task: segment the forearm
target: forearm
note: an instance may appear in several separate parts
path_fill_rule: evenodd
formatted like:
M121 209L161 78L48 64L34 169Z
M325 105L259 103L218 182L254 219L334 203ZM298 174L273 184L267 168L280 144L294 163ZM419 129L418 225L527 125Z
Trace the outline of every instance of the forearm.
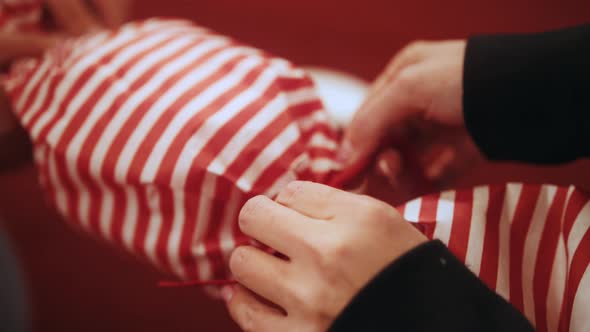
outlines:
M4 66L15 59L21 57L40 55L43 51L52 46L55 42L55 38L48 35L29 33L0 33L0 66Z
M133 0L92 0L92 4L93 4L98 15L106 26L110 28L115 28L126 22L129 17L130 12L133 4Z
M496 331L533 332L531 325L517 310L488 288L447 250L442 243L434 240L417 248L403 256L386 269L361 291L331 327L330 332L359 331L406 331L410 332L425 331L484 331L489 332Z
M559 163L590 156L590 75L590 25L539 34L521 35L477 36L469 40L465 56L464 71L464 113L466 125L476 143L484 154L492 160L512 160L542 163Z

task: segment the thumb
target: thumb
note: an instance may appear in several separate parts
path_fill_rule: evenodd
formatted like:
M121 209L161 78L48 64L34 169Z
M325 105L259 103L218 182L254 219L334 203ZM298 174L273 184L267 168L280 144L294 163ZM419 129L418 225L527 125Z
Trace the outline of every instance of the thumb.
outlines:
M390 135L392 129L409 115L410 111L407 99L400 90L396 88L395 84L389 84L373 94L369 96L364 104L354 116L349 126L345 129L343 141L338 157L339 161L347 165L352 164L362 159L367 158L374 154Z

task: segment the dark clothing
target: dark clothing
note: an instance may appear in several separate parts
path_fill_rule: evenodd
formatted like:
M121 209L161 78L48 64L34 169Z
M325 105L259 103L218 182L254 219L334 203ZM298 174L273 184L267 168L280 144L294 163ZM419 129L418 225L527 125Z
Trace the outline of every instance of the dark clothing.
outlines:
M481 332L504 331L534 331L530 324L522 315L503 299L487 287L459 261L448 250L441 241L431 241L416 248L396 261L382 272L358 294L332 326L331 331L335 332L350 331L402 331L406 332L423 331Z
M464 66L464 91L463 102L466 127L482 152L491 160L508 160L538 163L559 163L590 156L590 25L570 29L531 35L506 35L473 37L468 41ZM356 296L331 327L330 332L357 331L451 331L455 332L470 331L533 331L533 327L521 313L487 287L438 241L431 241L402 256L383 271Z
M467 46L464 65L464 95L463 99L465 123L471 135L480 149L489 159L521 161L540 163L558 163L570 161L583 157L590 157L590 25L580 27L532 35L479 36L470 39Z

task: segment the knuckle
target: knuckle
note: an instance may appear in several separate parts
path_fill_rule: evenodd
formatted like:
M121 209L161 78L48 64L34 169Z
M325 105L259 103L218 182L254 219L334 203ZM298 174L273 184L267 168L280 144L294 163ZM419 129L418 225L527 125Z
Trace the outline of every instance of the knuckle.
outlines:
M243 306L241 310L240 317L240 325L242 329L246 332L253 332L257 331L257 323L255 317L256 316L255 311L252 307L248 306Z
M365 196L365 201L366 213L369 222L381 222L385 220L395 219L398 214L396 210L392 207L386 203L380 201L367 196Z
M229 264L230 269L232 273L236 279L243 280L244 274L244 266L247 266L247 254L248 250L247 247L242 246L235 249L230 257Z
M261 210L264 209L265 204L266 204L268 200L267 196L259 195L249 199L244 205L240 211L239 215L239 219L240 225L246 224L247 220L254 218L256 216L261 214Z
M305 181L292 181L282 190L277 197L277 201L283 203L289 204L297 200L300 195L301 195L305 185Z
M418 39L413 41L408 44L407 49L410 50L415 51L419 51L423 49L428 45L428 41L422 39Z
M418 87L418 83L417 76L414 69L411 67L407 67L402 69L401 69L399 73L396 77L393 83L394 87L399 90L406 92L410 92L415 91Z

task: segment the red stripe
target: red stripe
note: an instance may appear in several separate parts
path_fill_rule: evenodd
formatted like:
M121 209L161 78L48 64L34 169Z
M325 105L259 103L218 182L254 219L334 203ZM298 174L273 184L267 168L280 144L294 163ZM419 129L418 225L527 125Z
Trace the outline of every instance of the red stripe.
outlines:
M436 221L439 201L442 194L436 193L423 197L422 196L421 207L418 220L421 226L421 230L426 237L433 240Z
M233 99L238 95L247 90L250 85L257 78L265 64L261 64L250 70L242 79L239 83L225 92L209 105L194 115L179 132L174 141L174 145L171 146L164 157L157 173L156 183L168 183L175 166L186 143L207 119L212 116L225 106L227 102ZM189 212L194 212L195 216L187 216L187 222L184 229L180 245L180 252L190 252L190 249L194 242L194 233L196 226L195 222L202 222L197 220L199 211L191 207L196 204L185 198L185 208ZM202 176L198 174L204 172L202 169L198 172L194 172L200 169L193 164L190 171L191 177L186 179L185 190L191 190L188 188L201 188L202 184ZM196 262L193 258L186 266L189 278L194 280L198 275ZM225 66L225 72L220 72L220 79L232 70L231 66ZM199 162L198 157L193 160Z
M23 81L20 87L16 89L13 93L13 100L17 101L21 98L21 94L24 93L25 87L29 84L29 80L33 78L34 75L39 69L41 73L39 80L35 84L28 95L22 108L16 111L20 118L22 119L27 113L31 111L31 107L35 101L39 96L39 91L42 85L47 84L46 79L52 75L50 63L43 71L42 65L41 63L38 67L31 71L31 75L25 79ZM28 128L31 128L30 123L23 124Z
M520 312L524 312L523 285L523 264L525 243L528 233L537 201L538 201L541 191L541 186L537 185L524 185L518 202L516 208L510 232L510 257L509 284L509 297L511 304L517 308Z
M497 186L493 184L490 188L489 202L486 214L486 224L480 272L480 278L486 285L492 289L495 289L497 280L499 251L499 227L502 210L506 193L506 185Z
M303 76L301 77L280 77L277 81L282 91L290 92L307 88L314 88L314 82L307 76Z
M553 266L560 234L561 226L561 219L567 193L567 189L560 187L557 191L548 213L539 246L533 280L533 294L535 306L536 328L538 332L544 332L548 331L547 322L547 300L550 283L551 273Z
M194 157L192 165L188 168L189 172L186 181L184 192L189 193L194 193L195 197L199 197L201 187L196 185L200 182L200 176L192 177L191 175L195 173L193 170L206 170L210 164L232 138L232 134L237 132L271 100L276 92L271 89L267 89L262 96L257 98L224 124L211 138L207 144L202 149L198 155ZM254 69L247 75L239 86L244 87L248 87L252 85L263 72L265 65L263 64ZM207 234L212 234L218 239L219 223L221 219L217 220L214 219L210 222L198 220L213 228ZM225 200L229 199L229 190L221 190L217 188L216 193L213 197L220 200ZM225 102L226 98L222 98L208 106L207 109L212 110L219 110L224 106L219 103ZM218 246L214 240L206 242L206 253L218 250ZM163 229L158 242L162 245L168 241L169 229ZM171 181L169 173L166 178L162 178L156 181L164 183ZM212 263L219 259L219 255L215 255L211 259ZM192 130L198 130L198 128L192 128ZM209 248L207 244L214 246ZM233 99L233 97L226 99L229 100ZM211 212L215 212L214 207ZM208 240L208 235L204 238ZM190 119L187 123L191 123Z
M126 91L136 91L142 88L158 71L163 66L168 62L178 56L182 55L191 46L185 46L154 64L132 83L127 90L118 94L107 110L98 118L84 141L79 153L79 157L77 160L77 168L79 172L82 183L89 189L91 196L90 224L93 229L97 230L99 226L99 218L102 205L102 192L93 178L95 175L90 175L90 162L97 144L108 124L119 110L112 107L115 105L121 105L123 100L128 100L133 94ZM135 55L128 63L125 67L122 67L112 76L117 77L122 77L148 55L174 40L178 36L170 36L151 47ZM83 108L90 110L95 108L97 102L103 98L105 93L109 91L111 81L105 80L101 85L87 101ZM121 243L121 234L122 220L115 218L109 218L117 223L117 229L112 224L108 234L113 235L113 240L117 243ZM112 212L122 216L120 210L126 210L121 206L125 206L126 201L124 192L119 192L118 199L114 201L114 205Z
M107 184L115 184L115 176L114 172L123 148L125 147L127 141L148 110L152 108L159 99L150 97L145 99L134 111L116 134L103 162L101 170L101 176ZM185 65L181 68L173 75L160 84L160 91L168 91L197 67L202 65L218 54L225 50L223 49L213 49L202 55L194 61ZM150 134L141 144L135 156L134 162L137 162L138 155L145 162L149 156L150 151L143 150L151 150L163 132L162 119L160 119L154 128L151 129ZM147 234L147 221L149 216L143 208L147 208L146 202L139 208L142 215L138 220L138 226L135 233L134 240L134 248L142 248ZM126 182L141 188L144 184L139 181L140 174L134 174L130 169L127 173L127 178ZM109 112L114 111L123 105L128 99L121 99L114 102L112 108ZM120 233L123 226L123 220L118 220L113 226L114 233ZM168 263L168 259L161 261L165 264L164 268L171 269ZM175 103L171 107L182 107L184 104ZM169 232L168 225L164 226L164 232ZM141 200L145 201L145 196L140 196ZM157 246L162 247L162 244L157 243ZM138 192L143 192L139 188Z
M455 196L455 202L453 212L453 219L448 247L461 262L465 262L465 260L467 253L473 206L473 189L467 190L457 190Z
M100 188L97 187L95 182L90 174L90 160L94 149L109 120L115 115L110 112L104 112L102 116L97 119L83 143L76 161L76 170L80 175L80 179L83 185L88 189L91 194L90 217L90 230L99 231L100 215L100 203L94 204L101 201ZM150 47L136 54L132 57L111 76L115 79L106 79L95 89L80 108L89 111L83 113L89 113L96 108L98 102L103 98L113 85L118 83L119 78L125 78L128 72L147 56L153 52L163 47L170 42L174 40L177 36L169 36ZM126 91L135 91L137 81L132 83L131 87ZM78 129L72 128L72 139L76 134ZM117 97L130 94L121 92ZM87 119L81 119L81 125ZM143 76L144 80L147 77Z
M114 183L114 172L120 156L129 138L141 121L146 113L150 110L159 99L158 98L150 97L141 102L116 134L108 151L103 162L102 169L102 178L108 183ZM160 88L159 91L168 91L197 67L202 65L216 55L225 50L223 49L213 49L204 54L192 62L178 69L176 73L159 84ZM152 146L163 133L163 128L158 132L154 132L155 127L150 130L150 136L146 138ZM114 102L109 112L117 111L128 99L121 99ZM147 152L141 151L141 148L146 144L145 140L140 147L136 155L141 155ZM145 158L147 161L147 154Z
M566 209L564 216L563 228L564 236L565 240L567 241L577 217L588 202L588 198L586 194L578 190L574 190L568 201Z
M68 168L69 161L68 160L67 151L72 141L81 127L88 118L88 112L77 111L67 124L55 147L58 154L56 160L59 177L66 187L72 188L67 191L68 211L72 217L79 220L80 193ZM87 98L81 108L91 110L100 99L109 85L113 83L111 78L105 78L99 85ZM63 105L56 113L65 113L70 104L75 97L74 93L83 88L86 82L78 80L64 101ZM120 77L130 70L135 62L139 61L142 53L127 60L114 75ZM99 65L87 68L80 78L90 79L103 67ZM96 214L91 218L94 224L90 225L90 231L98 231L98 218L96 218L99 214L96 210L96 205L91 204L91 211ZM44 141L55 124L52 124L45 127L40 137ZM105 63L109 63L118 54L112 53L105 59ZM57 115L51 121L56 123L61 116ZM97 195L97 189L92 189L91 194ZM129 42L125 44L129 48L135 45ZM118 48L122 52L128 48ZM140 39L139 37L132 40Z
M37 139L40 142L45 142L50 131L55 127L57 122L61 119L73 100L84 87L86 84L104 64L111 62L113 58L125 49L133 47L135 43L145 37L145 34L139 34L121 45L106 53L94 62L84 69L83 73L77 78L71 89L67 92L66 96L58 106L57 104L57 111L51 119L40 132ZM77 112L75 116L70 120L69 125L64 132L68 131L71 137L71 132L75 132L81 122L80 118L84 119L88 114L85 112ZM60 143L63 145L69 143L69 139L60 139ZM35 122L31 120L31 129Z

